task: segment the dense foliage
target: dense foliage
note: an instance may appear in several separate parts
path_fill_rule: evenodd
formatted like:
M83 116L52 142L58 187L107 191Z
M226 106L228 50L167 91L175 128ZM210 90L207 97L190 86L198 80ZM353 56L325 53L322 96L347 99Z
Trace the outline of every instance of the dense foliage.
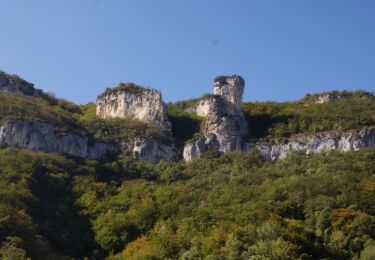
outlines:
M187 164L183 162L161 162L153 167L125 155L110 163L100 163L93 161L76 161L55 155L8 149L0 151L0 228L0 254L4 257L36 257L47 254L50 259L57 259L62 255L76 257L89 256L97 260L109 254L111 259L323 259L373 259L375 252L375 150L345 153L335 152L310 157L297 153L290 155L287 159L274 163L264 162L256 152L245 155L232 153L218 158L213 152L209 152L199 159Z

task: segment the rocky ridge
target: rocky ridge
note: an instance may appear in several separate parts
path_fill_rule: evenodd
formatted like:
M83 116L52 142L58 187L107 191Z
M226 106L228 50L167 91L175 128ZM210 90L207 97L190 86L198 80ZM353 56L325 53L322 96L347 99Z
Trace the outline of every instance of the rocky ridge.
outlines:
M132 84L121 84L117 88L107 90L97 98L96 114L102 118L116 117L137 119L151 126L156 126L166 138L138 136L125 139L108 140L104 141L95 139L82 128L65 132L57 131L52 123L19 119L14 121L0 121L0 148L7 147L25 148L38 151L59 153L77 157L101 160L120 153L131 153L136 157L149 163L156 163L163 159L168 160L174 160L180 157L187 161L191 161L207 150L212 149L221 154L231 151L238 151L247 152L253 149L258 150L265 160L276 160L285 158L291 151L301 151L308 155L335 150L347 151L375 147L375 127L365 127L360 129L344 131L327 132L311 135L296 135L282 141L274 140L260 140L248 141L248 125L242 109L242 100L245 84L244 80L239 75L217 77L214 81L213 95L209 95L190 103L186 110L206 118L205 129L201 136L196 136L185 144L182 151L177 151L171 135L171 124L167 116L165 108L160 91L151 89L142 88ZM0 92L14 93L37 97L49 97L41 90L35 89L33 85L15 76L0 73ZM334 101L338 98L324 98L326 102ZM368 93L363 94L354 92L358 96L368 97Z
M0 71L0 92L17 93L32 96L39 97L44 95L43 91L39 89L35 89L33 84L26 81L15 75L10 75Z

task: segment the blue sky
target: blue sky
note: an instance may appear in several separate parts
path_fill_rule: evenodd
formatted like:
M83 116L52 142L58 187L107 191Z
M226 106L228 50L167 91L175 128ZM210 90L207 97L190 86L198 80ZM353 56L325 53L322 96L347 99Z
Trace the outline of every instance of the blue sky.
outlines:
M78 103L92 102L107 87L114 86L121 82L131 82L162 90L164 101L176 101L200 96L212 92L212 81L215 76L237 74L242 76L246 82L244 101L262 101L267 100L282 101L298 99L306 94L330 90L349 90L362 89L375 93L375 0L131 0L0 0L0 69L10 73L18 74L38 87Z

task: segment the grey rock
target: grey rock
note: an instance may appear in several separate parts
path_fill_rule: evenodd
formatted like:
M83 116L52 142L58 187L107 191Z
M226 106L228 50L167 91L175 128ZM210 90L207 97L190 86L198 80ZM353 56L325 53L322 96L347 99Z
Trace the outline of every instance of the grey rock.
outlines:
M337 94L333 93L326 93L328 94L323 94L318 96L317 101L314 103L321 104L333 101L340 100L341 98L341 96Z
M238 76L221 76L214 79L214 96L208 99L206 106L208 110L206 124L203 138L193 143L188 143L184 148L183 155L184 159L188 161L200 155L202 152L207 151L208 147L212 147L220 153L222 153L241 150L244 145L244 138L247 134L248 130L248 125L242 110L242 97L244 90L244 80Z
M194 113L202 117L207 117L209 113L209 111L213 103L213 100L215 100L211 97L205 97L203 98L202 98L195 104L186 108L185 109L186 112Z
M242 99L245 83L243 79L240 76L234 75L230 76L220 76L215 78L214 81L214 89L213 91L214 95L220 96L221 97L228 102L233 104L236 108L241 109Z
M205 133L206 139L213 139L212 134L218 142L218 151L224 153L230 151L241 150L243 141L243 137L246 136L248 130L247 122L243 114L242 110L240 110L235 106L220 97L215 97L213 104L210 109L207 119L205 129Z
M98 97L96 103L96 112L98 116L104 118L113 117L137 119L145 123L156 126L158 128L169 133L171 132L171 124L167 116L165 106L162 100L162 97L160 91L153 89L143 89L141 93L135 93L131 91L123 90L116 91L105 94Z
M170 160L175 159L176 151L173 143L164 143L158 139L148 139L139 137L128 140L123 140L118 148L111 144L98 141L92 142L83 131L77 131L60 134L56 134L52 125L48 123L36 122L31 122L19 120L14 122L5 122L0 125L0 148L9 147L30 149L31 150L69 155L82 158L95 159L105 159L114 154L130 152L134 154L138 159L143 160L149 163L158 163L161 159Z
M375 127L366 127L359 130L350 130L343 132L329 132L312 135L301 135L293 137L282 143L276 141L270 142L263 142L261 141L253 143L247 143L245 146L244 151L248 151L251 149L257 149L261 154L265 160L273 161L285 158L287 155L293 151L304 151L307 155L311 155L335 150L344 151L356 151L367 148L375 148Z
M1 73L0 76L0 91L3 92L17 93L32 96L38 97L43 96L45 95L42 90L38 89L35 89L33 84L26 81L18 77L19 76L4 74L6 73Z
M170 143L165 143L161 140L157 139L148 139L139 137L128 140L121 141L121 150L124 152L132 152L135 157L139 159L147 162L152 164L157 163L162 159L167 160L171 160L175 159L176 152L174 144Z
M99 142L93 144L89 144L89 140L85 133L80 131L70 132L59 135L56 134L52 125L47 123L35 122L29 122L20 120L13 122L5 122L0 125L0 147L10 147L30 149L36 151L50 152L69 155L77 157L95 159L104 159L109 155L114 153L116 150L113 146L105 143Z
M194 142L187 143L184 148L183 153L183 157L186 161L190 161L197 157L199 157L203 152L207 151L209 147L209 143L207 141L206 143L206 138L200 138L200 139Z

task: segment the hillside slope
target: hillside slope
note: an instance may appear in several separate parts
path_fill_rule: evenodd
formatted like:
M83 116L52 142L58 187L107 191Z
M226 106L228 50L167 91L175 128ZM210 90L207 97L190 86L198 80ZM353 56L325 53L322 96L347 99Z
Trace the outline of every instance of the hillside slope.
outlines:
M211 100L220 104L231 100L231 95L224 101L216 95L208 95L195 100L166 104L165 108L172 131L166 132L150 123L132 118L103 118L96 115L96 105L92 103L79 106L38 90L18 77L3 73L8 81L0 81L0 211L0 258L5 259L67 259L72 258L107 259L375 259L375 149L367 147L375 147L375 96L365 91L347 92L333 92L311 95L294 102L245 102L234 108L229 104L222 106L231 108L234 116L246 119L248 126L247 135L239 137L247 144L269 146L274 157L279 146L279 160L269 160L259 148L221 153L212 146L189 163L181 159L184 147L206 137L207 122L212 111ZM343 152L336 149L343 139L350 147ZM310 144L318 153L307 153L305 143ZM331 143L325 150L316 148L323 142ZM303 148L290 149L291 141ZM173 153L177 156L166 160L166 155ZM53 135L54 143L46 142ZM221 111L223 118L231 115ZM96 157L88 155L91 148ZM102 154L97 151L111 151Z
M115 162L103 164L95 161L76 161L56 155L6 149L0 151L0 184L1 188L0 207L1 224L0 237L0 254L4 257L23 257L27 255L35 259L52 259L47 254L56 259L68 256L77 258L85 256L100 259L112 252L110 259L201 259L205 258L222 259L251 259L263 257L270 259L346 259L369 256L373 256L375 248L375 210L373 202L375 198L375 149L356 152L323 154L308 158L302 154L291 154L288 158L274 163L264 162L256 152L246 155L229 153L220 157L210 153L188 164L162 162L153 166L145 164L124 155ZM39 241L45 241L42 248Z

